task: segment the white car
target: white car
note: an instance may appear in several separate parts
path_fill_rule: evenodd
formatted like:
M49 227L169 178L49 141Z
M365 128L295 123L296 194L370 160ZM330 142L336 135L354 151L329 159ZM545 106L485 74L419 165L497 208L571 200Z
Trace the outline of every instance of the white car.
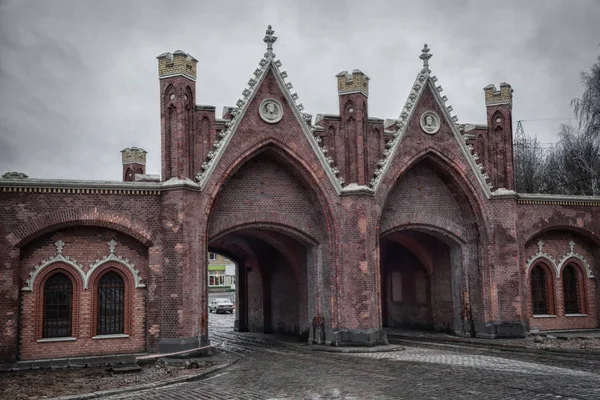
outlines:
M234 307L233 303L228 299L224 298L219 298L215 299L209 303L209 312L222 313L233 313Z

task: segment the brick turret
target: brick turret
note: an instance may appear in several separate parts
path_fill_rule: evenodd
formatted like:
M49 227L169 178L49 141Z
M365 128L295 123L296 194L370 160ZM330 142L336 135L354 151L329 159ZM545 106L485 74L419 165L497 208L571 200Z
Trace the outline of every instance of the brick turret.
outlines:
M499 91L492 83L484 88L487 111L488 132L484 145L487 155L484 165L494 187L514 190L513 138L512 131L512 98L513 90L508 83L501 83Z
M195 101L196 59L180 50L171 53L164 53L158 56L158 68L160 84L161 106L161 138L162 160L162 179L167 180L173 177L181 179L188 178L193 178L195 166L193 164L193 117Z
M136 147L128 147L121 150L122 155L123 173L123 181L134 182L136 174L145 174L146 162L146 156L147 152L143 149Z
M359 70L355 69L352 73L344 71L336 75L338 88L340 116L340 133L342 137L343 150L340 154L344 154L343 161L339 164L343 165L343 175L347 183L357 183L361 185L366 185L368 180L368 147L367 142L369 77Z

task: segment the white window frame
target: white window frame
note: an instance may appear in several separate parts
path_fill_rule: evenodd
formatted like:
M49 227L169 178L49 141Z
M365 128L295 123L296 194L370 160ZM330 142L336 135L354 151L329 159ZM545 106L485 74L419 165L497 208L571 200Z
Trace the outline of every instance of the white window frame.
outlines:
M225 276L224 271L207 271L209 272L208 281L208 286L211 287L218 287L225 286L225 281L224 283ZM214 277L213 282L215 283L211 284L211 277ZM219 284L218 282L217 284L217 280L221 283Z

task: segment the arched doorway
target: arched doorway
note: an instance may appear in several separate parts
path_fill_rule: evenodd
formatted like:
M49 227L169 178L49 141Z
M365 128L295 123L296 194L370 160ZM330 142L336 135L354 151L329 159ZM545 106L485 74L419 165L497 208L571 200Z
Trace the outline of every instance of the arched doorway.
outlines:
M308 273L313 268L307 264L309 256L315 249L288 235L274 230L273 229L257 228L244 228L225 235L211 242L209 248L227 255L237 263L236 286L236 306L235 329L242 332L279 333L307 337L309 329L308 322L308 288L309 284Z
M380 244L381 254L380 258L382 321L383 327L431 330L454 333L456 329L463 330L457 299L460 295L458 287L460 283L455 281L461 277L461 263L460 246L442 240L431 234L416 230L403 230L387 234L381 238Z
M311 175L294 157L279 147L271 145L257 151L234 170L219 188L209 213L207 249L227 256L237 264L236 291L237 306L236 329L243 332L286 333L306 338L315 334L311 328L313 317L318 315L331 324L331 309L326 299L330 298L329 273L329 232L326 227L331 218L327 213L327 206L315 183L310 184Z
M475 199L460 174L437 154L427 154L402 173L388 192L380 217L380 256L382 325L390 327L415 328L451 332L463 336L472 336L479 332L486 333L489 317L485 315L483 275L481 267L482 261L480 250L484 223Z

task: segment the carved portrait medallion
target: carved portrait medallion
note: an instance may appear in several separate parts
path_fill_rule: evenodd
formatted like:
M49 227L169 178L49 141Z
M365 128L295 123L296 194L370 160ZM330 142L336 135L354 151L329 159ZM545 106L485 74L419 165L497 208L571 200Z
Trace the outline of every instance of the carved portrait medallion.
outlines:
M283 114L283 110L281 104L277 100L273 99L266 99L261 102L259 109L259 112L261 117L265 122L270 123L276 123L280 121Z
M427 111L421 115L420 121L420 125L423 130L424 131L429 134L435 134L439 130L440 126L440 118L436 113L431 111Z

